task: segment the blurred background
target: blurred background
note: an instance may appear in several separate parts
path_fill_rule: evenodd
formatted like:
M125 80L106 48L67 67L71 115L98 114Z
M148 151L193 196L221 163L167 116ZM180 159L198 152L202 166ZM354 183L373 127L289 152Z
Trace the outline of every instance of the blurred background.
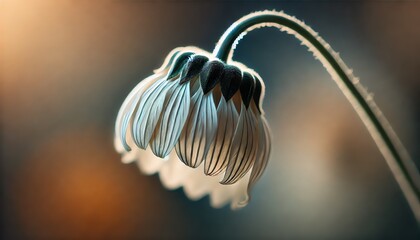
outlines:
M244 209L233 212L228 207L212 210L207 197L195 202L188 200L182 190L168 191L161 186L158 177L141 175L135 165L120 164L120 157L113 149L113 130L117 111L131 89L160 65L169 51L178 46L195 45L210 51L226 28L237 19L250 12L267 9L282 10L303 20L316 30L337 51L370 91L418 165L420 156L420 27L420 1L227 1L149 1L5 0L0 3L1 153L1 234L3 239L197 239L201 238L264 239L420 239L420 232L408 205L384 160L356 114L319 62L293 37L272 28L256 30L248 34L237 47L234 59L256 70L266 82L267 90L264 106L274 136L272 157L265 174L254 190L252 202Z

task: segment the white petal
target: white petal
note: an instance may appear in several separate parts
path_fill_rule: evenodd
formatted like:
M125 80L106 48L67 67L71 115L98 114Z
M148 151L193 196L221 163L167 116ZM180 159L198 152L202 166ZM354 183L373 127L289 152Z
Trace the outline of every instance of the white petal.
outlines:
M138 105L139 100L141 96L148 87L164 75L161 73L159 74L154 74L143 80L131 91L124 101L119 111L117 116L115 128L115 132L114 145L117 151L121 153L125 151L130 151L132 146L130 147L126 140L127 134L128 125L134 112Z
M197 200L201 198L207 194L211 192L211 191L216 185L220 185L217 178L205 175L204 172L204 168L202 163L198 168L194 169L190 168L192 172L186 180L185 178L184 185L184 191L188 198L192 200Z
M201 87L194 95L191 100L189 115L182 132L178 142L176 146L176 150L179 157L186 165L195 168L199 166L203 160L214 138L217 127L217 113L214 102L213 97L211 92L205 95L203 93Z
M126 139L125 139L128 145L131 146L132 146L133 150L127 151L123 150L122 153L122 162L126 164L133 162L138 160L138 149L135 145L134 141L133 141L131 132L131 128L128 128L127 130ZM131 121L132 123L132 120Z
M247 173L252 166L255 161L256 156L256 152L258 145L258 129L257 120L251 108L246 109L242 102L241 104L241 111L235 133L229 158L229 162L226 171L225 175L221 183L226 184L231 184L237 181Z
M132 150L137 152L137 159L138 157L137 163L142 173L146 174L147 175L151 175L159 171L160 169L166 161L167 160L158 157L154 155L152 151L148 148L145 150L141 149L137 149Z
M214 176L218 174L225 169L228 163L230 150L234 136L235 131L238 119L238 114L232 100L227 102L223 96L220 100L219 105L217 109L218 123L215 139L212 143L206 156L205 165L205 174Z
M133 149L135 150L130 150L132 151L121 153L123 154L122 158L122 162L126 164L136 161L138 158L138 153L137 149Z
M235 209L246 206L249 200L247 188L249 180L250 172L248 172L245 176L235 183L234 184L226 185L219 184L214 187L210 195L210 203L212 207L216 208L220 208L227 204L227 203L231 202L231 209Z
M212 207L216 208L220 208L227 204L230 200L231 201L236 191L237 185L238 183L233 184L229 185L223 185L219 183L213 190L210 195L210 203Z
M250 180L248 188L248 191L252 191L251 190L255 184L259 179L263 173L267 165L271 150L271 140L270 131L268 125L264 116L260 116L259 119L259 143L258 147L256 160L253 168L251 173Z
M147 89L141 97L139 105L135 116L133 121L132 128L133 137L136 145L143 149L146 149L148 145L156 126L158 121L161 114L162 109L164 105L166 94L167 92L175 82L173 81L169 81L164 78L155 82L151 87Z
M248 203L250 199L248 193L248 187L250 176L250 170L246 175L237 182L237 187L232 200L231 204L231 208L235 210L246 206Z
M229 185L223 185L219 183L221 177L206 176L203 171L204 166L203 164L196 168L191 168L182 163L175 152L176 151L172 151L169 156L169 159L161 165L159 172L159 176L163 185L168 189L172 190L182 186L185 193L188 198L192 200L197 200L208 194L209 194L211 205L216 208L222 207L231 201L231 207L234 208L242 207L246 205L248 198L247 186L248 186L250 172L237 182L237 183Z
M169 156L169 158L165 164L162 167L159 173L159 176L162 183L166 188L172 190L177 188L183 186L184 180L188 178L189 176L195 169L188 167L184 164L181 161L178 157L175 151L172 151Z
M217 178L206 176L203 171L203 165L201 165L195 169L189 167L182 163L180 159L177 156L174 150L169 156L168 160L162 167L159 173L159 175L163 185L168 189L175 189L182 186L187 197L192 200L197 200L209 193L213 189L215 185L220 185Z
M190 88L189 83L179 84L179 80L168 92L167 97L165 105L163 109L161 118L155 131L153 139L151 143L151 149L157 156L164 157L170 153L177 142L181 133L186 120L188 116L190 103Z

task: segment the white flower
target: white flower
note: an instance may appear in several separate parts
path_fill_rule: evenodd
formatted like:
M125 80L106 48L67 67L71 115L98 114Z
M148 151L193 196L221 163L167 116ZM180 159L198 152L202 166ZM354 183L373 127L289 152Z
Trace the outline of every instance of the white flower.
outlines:
M186 194L190 199L198 199L209 194L212 207L221 207L230 202L233 209L244 206L249 202L249 193L254 184L261 176L267 164L270 153L271 140L269 131L261 106L264 94L264 83L256 72L238 63L226 64L203 50L193 47L175 48L167 57L162 67L151 76L140 82L127 97L118 114L115 131L115 147L122 155L122 162L127 163L136 161L143 173L148 174L158 173L164 186L169 189L183 187Z

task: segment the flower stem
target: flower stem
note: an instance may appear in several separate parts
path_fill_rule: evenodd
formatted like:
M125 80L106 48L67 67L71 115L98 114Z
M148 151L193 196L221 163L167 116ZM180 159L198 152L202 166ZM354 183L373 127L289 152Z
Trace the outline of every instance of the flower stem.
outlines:
M420 224L420 176L417 168L392 128L374 101L371 94L359 83L359 79L354 76L351 69L348 68L338 55L316 32L299 20L282 12L268 11L263 11L250 14L236 21L221 37L213 52L215 56L225 62L231 61L235 47L239 40L248 32L254 29L262 27L275 27L294 35L313 52L315 57L322 63L349 101L360 117L388 164L394 176L405 196L416 218L418 224Z

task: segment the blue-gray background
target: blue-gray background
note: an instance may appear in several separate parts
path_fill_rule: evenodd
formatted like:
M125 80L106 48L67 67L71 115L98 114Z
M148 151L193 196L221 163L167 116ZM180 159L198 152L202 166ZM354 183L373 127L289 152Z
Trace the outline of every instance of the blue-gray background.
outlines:
M232 22L249 12L267 9L283 10L303 20L317 31L342 57L369 89L414 159L420 159L420 56L420 2L416 1L226 1L137 1L5 0L0 4L1 30L1 130L2 238L7 239L149 239L153 238L290 239L420 239L420 232L412 214L385 162L359 119L321 65L294 37L270 28L257 30L247 35L239 44L234 58L255 69L266 81L267 91L264 107L273 131L273 152L267 171L253 192L252 202L243 210L233 212L226 208L216 210L210 207L207 198L194 202L187 199L181 190L167 191L161 186L158 177L141 175L135 165L121 164L112 144L114 120L120 105L130 90L159 66L168 52L178 46L194 45L211 51L219 37Z

